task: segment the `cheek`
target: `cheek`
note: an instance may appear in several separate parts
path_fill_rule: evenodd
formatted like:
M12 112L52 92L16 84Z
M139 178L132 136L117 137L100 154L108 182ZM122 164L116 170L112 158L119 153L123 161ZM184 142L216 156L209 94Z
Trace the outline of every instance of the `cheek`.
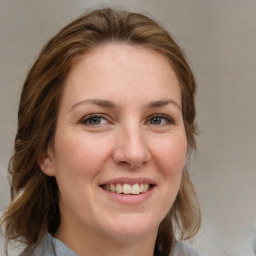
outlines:
M54 164L55 174L60 193L60 197L62 200L62 207L70 205L77 210L77 205L84 204L84 200L88 200L88 205L90 201L89 198L93 198L93 188L97 186L95 177L100 173L108 157L109 147L104 141L99 142L99 140L91 139L87 136L86 138L80 134L79 136L63 136L56 139L55 156L55 160ZM87 195L86 197L80 195Z
M157 163L157 169L160 174L161 179L160 182L159 198L158 199L160 212L161 220L164 218L171 208L175 200L179 190L184 165L185 165L187 150L187 145L186 136L176 136L172 135L174 136L170 136L161 142L162 143L155 141L155 143L157 146L154 154L156 165Z
M63 136L60 138L56 138L56 162L55 168L57 172L61 172L66 175L77 176L87 176L96 175L96 172L100 170L103 163L107 160L110 150L110 143L101 139L93 138L88 137L90 136L83 136L79 135L77 136Z
M168 138L159 143L155 150L155 154L154 154L159 164L164 175L164 176L169 177L172 179L176 176L180 176L182 172L182 170L185 164L187 152L187 143L186 136L180 135L182 136L172 136L172 138Z

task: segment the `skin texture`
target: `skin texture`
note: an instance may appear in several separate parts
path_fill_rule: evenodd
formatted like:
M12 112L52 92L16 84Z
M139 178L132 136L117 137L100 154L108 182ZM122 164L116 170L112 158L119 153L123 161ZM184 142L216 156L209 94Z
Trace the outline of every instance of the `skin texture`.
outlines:
M151 49L121 44L107 44L88 53L75 63L65 83L58 116L53 148L49 148L40 164L42 171L51 176L55 176L59 187L61 220L60 226L55 236L67 245L80 256L87 255L152 255L159 225L173 204L179 189L182 172L185 162L187 150L187 143L181 109L181 96L180 87L176 76L167 59ZM119 178L133 179L150 179L154 185L150 195L144 198L140 202L120 201L111 196L111 192L103 190L100 185L105 184L110 180Z

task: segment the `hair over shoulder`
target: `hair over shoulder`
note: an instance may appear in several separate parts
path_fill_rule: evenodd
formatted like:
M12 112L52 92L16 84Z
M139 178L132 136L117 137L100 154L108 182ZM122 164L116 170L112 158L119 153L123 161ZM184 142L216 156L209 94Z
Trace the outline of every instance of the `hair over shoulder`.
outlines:
M18 113L18 128L15 140L14 152L9 164L8 170L11 181L11 202L1 220L4 230L7 243L11 240L20 240L28 246L36 246L47 232L54 234L58 227L60 221L58 188L55 178L47 176L41 171L38 162L53 140L63 84L73 64L82 56L101 45L112 43L118 43L132 45L138 45L155 50L167 58L176 74L180 84L182 96L182 111L189 151L196 148L195 137L196 132L194 95L196 87L193 74L180 48L170 35L152 19L138 13L133 13L117 9L106 8L104 9L97 9L86 13L65 27L46 44L28 74L23 86ZM198 202L194 188L187 170L183 170L181 186L174 204L160 225L155 246L155 255L168 255L171 249L172 242L176 237L184 240L190 238L196 234L200 226L201 218Z

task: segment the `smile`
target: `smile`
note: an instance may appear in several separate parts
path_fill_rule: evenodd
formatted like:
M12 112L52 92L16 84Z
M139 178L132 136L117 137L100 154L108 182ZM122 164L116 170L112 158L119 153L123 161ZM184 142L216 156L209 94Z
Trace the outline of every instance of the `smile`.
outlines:
M105 184L101 186L103 189L114 193L132 195L136 195L141 194L146 192L153 186L148 183L136 183L132 185L131 184L123 183L118 183L116 184L112 183L110 184Z

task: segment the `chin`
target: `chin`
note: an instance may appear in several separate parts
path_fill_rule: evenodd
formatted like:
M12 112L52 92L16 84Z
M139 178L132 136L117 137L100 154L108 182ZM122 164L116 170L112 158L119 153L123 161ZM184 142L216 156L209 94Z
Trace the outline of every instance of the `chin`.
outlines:
M114 222L108 230L108 233L110 229L111 231L111 235L119 239L125 238L126 239L132 240L142 238L157 233L160 221L159 224L155 221L151 219L151 220L144 217L137 218L133 216L129 216L125 217L125 216L120 220L115 220Z

